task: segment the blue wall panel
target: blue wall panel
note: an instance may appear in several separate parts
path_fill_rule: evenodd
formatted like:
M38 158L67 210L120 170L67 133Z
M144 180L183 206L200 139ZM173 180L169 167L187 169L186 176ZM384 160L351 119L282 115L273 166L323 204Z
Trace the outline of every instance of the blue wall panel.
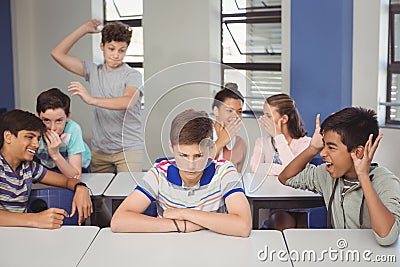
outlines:
M313 134L315 123L315 115L320 112L322 120L333 112L351 105L352 77L352 55L353 1L345 0L292 0L291 5L291 80L291 95L295 100L304 122L309 135Z
M14 93L13 70L13 61L12 42L11 23L11 19L10 0L0 1L0 34L1 38L0 47L0 57L2 61L2 69L0 72L0 108L5 108L8 110L14 109Z

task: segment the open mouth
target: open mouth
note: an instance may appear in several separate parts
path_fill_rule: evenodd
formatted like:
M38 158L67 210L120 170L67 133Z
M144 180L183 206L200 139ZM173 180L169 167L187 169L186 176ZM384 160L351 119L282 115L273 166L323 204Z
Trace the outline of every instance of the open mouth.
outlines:
M28 147L27 151L32 154L35 155L36 154L36 150L30 149Z
M326 166L326 169L329 171L333 165L333 163L329 162L325 162Z

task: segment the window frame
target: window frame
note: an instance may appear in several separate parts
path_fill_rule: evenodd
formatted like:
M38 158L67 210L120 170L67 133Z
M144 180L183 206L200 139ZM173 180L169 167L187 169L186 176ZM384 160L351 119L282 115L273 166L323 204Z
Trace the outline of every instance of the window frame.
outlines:
M222 84L230 81L225 81L224 71L228 69L234 69L246 71L278 71L282 73L282 58L279 63L264 62L264 63L259 62L255 63L247 63L224 62L223 31L224 26L228 23L246 23L250 24L255 23L282 23L282 5L276 6L265 7L263 11L260 11L260 7L246 8L244 13L242 8L236 13L223 14L223 0L221 0L221 15L220 19L221 31L221 77ZM253 110L246 106L243 111L243 117L248 118L258 117L263 114L263 110ZM259 98L257 97L244 95L244 99ZM281 53L263 53L266 55L281 55ZM234 19L239 17L244 17L244 19ZM234 40L239 52L241 51ZM241 54L246 55L246 52ZM227 27L227 28L229 32L229 27ZM261 96L259 99L263 99Z
M394 37L395 29L395 24L394 20L396 15L400 15L400 3L390 3L389 10L389 31L388 54L387 75L387 79L386 102L380 104L385 106L385 125L391 125L400 126L400 118L397 120L392 120L390 116L391 112L390 111L391 107L396 106L400 106L400 103L395 103L391 101L391 97L392 89L391 91L392 83L392 75L396 74L400 75L400 61L395 61L395 48L394 50L395 43ZM400 29L396 29L399 31Z

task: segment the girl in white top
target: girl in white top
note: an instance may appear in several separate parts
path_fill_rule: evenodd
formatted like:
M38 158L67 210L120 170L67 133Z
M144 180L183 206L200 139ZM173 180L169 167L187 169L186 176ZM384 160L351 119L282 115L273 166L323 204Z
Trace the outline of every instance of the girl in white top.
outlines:
M289 96L285 94L278 94L267 98L264 107L264 115L260 117L259 122L269 135L259 138L255 141L254 151L250 163L251 172L264 173L267 175L279 175L288 164L309 145L311 138L306 136L307 132L303 129L303 123L295 104L294 100ZM306 210L292 209L286 210L278 209L271 209L268 224L269 229L283 230L289 228L306 228Z
M303 129L303 123L296 107L293 99L289 96L285 94L278 94L267 98L264 107L264 115L260 117L259 122L266 131L268 136L258 138L255 143L253 154L250 163L251 172L264 173L270 175L279 175L282 170L299 154L309 145L311 138L306 136L307 132Z

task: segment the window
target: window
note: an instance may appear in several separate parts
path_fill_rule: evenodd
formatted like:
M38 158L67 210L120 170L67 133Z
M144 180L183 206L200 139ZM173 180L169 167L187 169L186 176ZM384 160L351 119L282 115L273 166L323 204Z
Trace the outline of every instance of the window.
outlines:
M143 4L142 0L104 0L105 2L104 17L105 23L112 21L119 21L123 22L131 27L132 31L132 38L125 57L124 60L127 64L141 72L143 76L143 72L143 29L142 24L143 8Z
M143 0L104 0L104 23L115 21L120 21L130 26L132 30L132 35L131 42L127 50L124 60L127 64L141 73L143 78L144 76L143 62L144 60L143 33L142 21L143 13ZM142 110L144 106L144 97L142 97Z
M240 90L245 98L245 114L261 113L265 99L268 96L282 92L281 61L281 0L269 0L265 1L255 0L222 0L222 13L221 17L222 25L222 72L223 82L234 82L238 84Z
M400 0L391 0L389 11L389 49L388 53L387 84L387 88L386 103L380 103L386 105L386 117L385 124L391 124L400 125Z

